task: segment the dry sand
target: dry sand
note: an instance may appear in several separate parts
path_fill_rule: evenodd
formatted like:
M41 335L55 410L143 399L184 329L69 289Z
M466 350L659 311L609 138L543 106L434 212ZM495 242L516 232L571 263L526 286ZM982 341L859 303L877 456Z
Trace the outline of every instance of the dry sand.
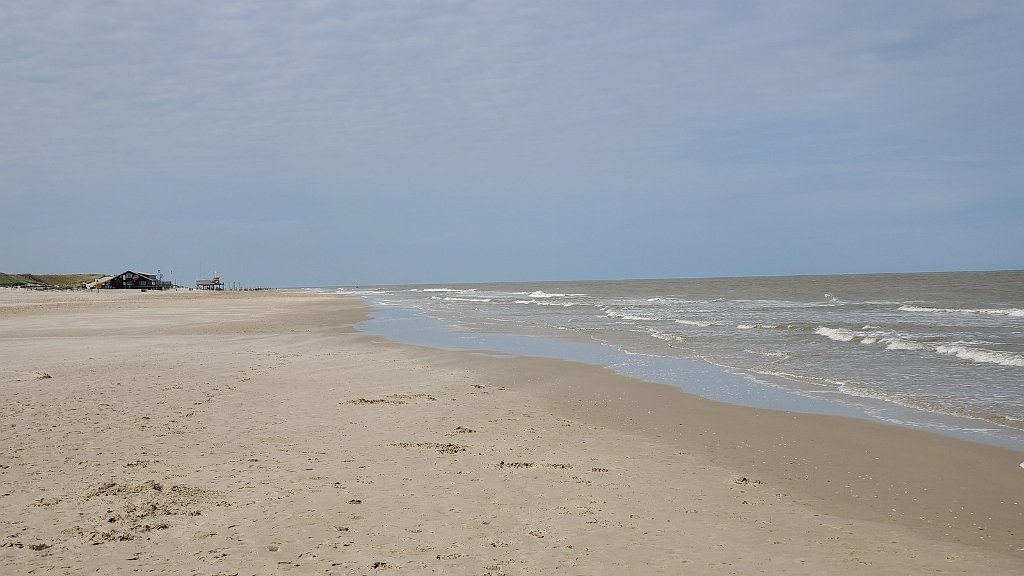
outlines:
M556 361L439 351L396 345L352 329L366 311L356 299L281 293L35 293L0 289L0 573L319 574L925 574L1024 574L1024 454L859 421L739 408L707 401L591 367Z

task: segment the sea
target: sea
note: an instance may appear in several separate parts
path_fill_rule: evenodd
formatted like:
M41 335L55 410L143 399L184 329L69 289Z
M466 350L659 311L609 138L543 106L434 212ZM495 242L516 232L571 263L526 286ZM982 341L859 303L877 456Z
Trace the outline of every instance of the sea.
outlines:
M373 311L372 318L358 325L359 330L410 344L502 354L542 356L601 365L633 378L669 385L710 399L755 407L857 417L949 435L1024 451L1024 271L937 273L460 284L316 288L311 291L361 296Z

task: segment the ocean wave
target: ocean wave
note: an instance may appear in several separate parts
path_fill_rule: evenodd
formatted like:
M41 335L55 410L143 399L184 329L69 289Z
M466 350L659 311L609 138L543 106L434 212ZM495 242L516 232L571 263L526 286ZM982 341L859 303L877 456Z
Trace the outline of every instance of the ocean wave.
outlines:
M474 298L452 297L444 297L443 300L446 301L471 302L482 303L487 303L493 300L489 298Z
M931 352L954 357L972 362L993 364L1010 367L1024 367L1024 356L1015 353L991 350L964 345L963 343L943 344L924 343L889 333L855 331L843 328L819 327L814 332L837 342L850 342L857 340L866 345L883 344L887 351Z
M1003 316L1020 318L1024 318L1024 309L1012 308L1002 309L980 308L941 308L907 305L901 305L898 310L907 312L930 313L957 314L982 315Z
M648 331L652 337L661 340L671 343L676 342L684 342L683 338L677 335L671 334L657 330L653 329L649 329Z
M824 327L818 327L815 331L816 334L824 336L832 340L842 342L848 342L852 341L858 337L858 333L848 329Z
M709 327L713 325L711 322L703 321L697 321L689 320L677 319L673 321L678 324L694 326L699 327Z
M747 299L738 299L733 301L738 308L755 310L760 309L770 310L781 309L798 309L823 307L834 307L833 303L811 302L806 302L783 300Z
M529 300L515 300L514 303L517 304L532 305L543 306L566 307L566 308L576 306L582 304L575 302L554 302L533 299Z
M1012 353L973 348L965 346L949 345L935 346L935 351L941 354L951 355L964 360L981 363L989 363L1011 367L1024 367L1024 356Z
M899 336L890 331L885 331L867 324L862 330L854 330L843 328L836 328L821 326L815 329L815 333L838 342L851 342L857 340L864 345L883 344L887 350L912 350L917 351L930 350L932 346L913 341Z
M394 295L390 292L385 290L369 289L355 289L337 288L334 292L338 294L358 296L365 296Z
M570 297L579 297L586 296L586 294L557 293L548 293L538 290L527 295L532 298L547 298Z
M770 324L757 323L753 324L741 324L737 325L737 329L743 330L760 329L774 329L778 328L778 325Z
M606 317L615 318L623 320L638 321L642 322L645 321L657 321L664 320L663 318L639 315L612 309L604 310Z
M933 347L928 345L901 338L888 336L876 339L885 345L885 350L896 351L930 351ZM868 337L861 341L866 344L872 343L867 341Z

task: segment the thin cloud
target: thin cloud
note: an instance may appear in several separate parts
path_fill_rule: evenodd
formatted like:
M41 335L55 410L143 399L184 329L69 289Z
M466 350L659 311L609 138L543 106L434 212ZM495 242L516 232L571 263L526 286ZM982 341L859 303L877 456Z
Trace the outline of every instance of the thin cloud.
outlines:
M229 214L232 203L249 200L242 216L271 230L290 229L305 216L320 236L330 237L330 212L373 218L392 212L374 225L415 249L417 240L403 237L402 219L431 218L457 226L442 210L479 197L565 213L581 211L606 225L623 212L639 227L645 202L676 218L657 218L635 249L658 251L656 237L677 234L688 206L721 218L711 203L724 198L756 198L735 205L738 223L754 219L741 211L847 210L861 216L881 213L880 198L902 209L933 199L928 213L937 218L971 202L1018 196L1024 80L1012 72L1023 49L1024 7L1005 2L715 2L467 2L231 2L219 3L8 2L0 29L0 193L9 211L37 213L42 207L90 212L101 223L116 219L118 202L133 201L143 192L172 195L181 207L175 226L185 226L189 210ZM542 246L560 234L593 240L594 250L608 250L623 237L586 229L588 218L564 218L565 228L535 214L533 228ZM507 266L528 270L532 263L516 251L501 249L503 238L466 238L517 258ZM470 202L463 218L493 221L495 216ZM449 264L465 279L473 265L456 259ZM395 208L426 197L415 216ZM311 212L285 208L280 198L291 198ZM267 223L286 211L288 226ZM524 228L494 221L494 230ZM808 193L826 202L807 205ZM132 216L144 219L144 202Z

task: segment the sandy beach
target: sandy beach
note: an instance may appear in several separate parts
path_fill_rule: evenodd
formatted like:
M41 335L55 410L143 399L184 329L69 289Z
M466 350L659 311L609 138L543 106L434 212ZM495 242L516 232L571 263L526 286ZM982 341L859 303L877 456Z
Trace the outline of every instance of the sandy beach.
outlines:
M352 328L368 312L357 298L278 292L34 292L0 289L0 574L391 574L1024 574L1024 453L864 421L742 408L691 397L673 388L636 381L600 368L551 360L435 350L394 344Z

